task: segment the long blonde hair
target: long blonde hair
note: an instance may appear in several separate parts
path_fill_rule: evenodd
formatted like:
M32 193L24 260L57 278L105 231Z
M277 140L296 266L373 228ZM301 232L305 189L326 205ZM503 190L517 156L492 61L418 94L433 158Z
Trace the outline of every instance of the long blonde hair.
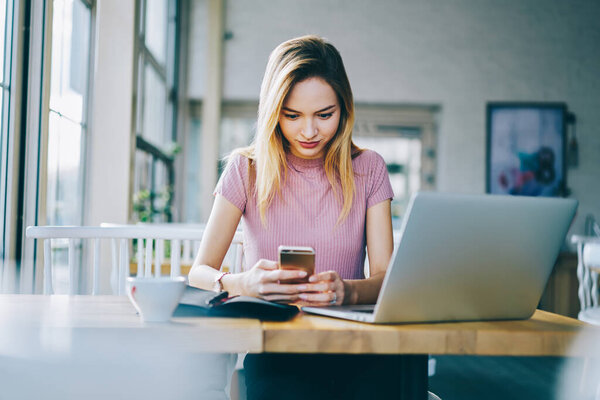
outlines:
M342 209L338 218L338 224L348 216L352 205L355 189L352 156L361 151L352 143L352 132L354 121L354 103L351 89L340 54L334 46L317 36L310 35L289 40L276 47L270 55L261 87L256 133L253 143L248 147L234 151L249 158L255 176L253 185L262 222L266 227L266 212L272 201L275 193L279 193L287 171L287 165L285 152L288 145L280 129L278 122L283 103L294 85L309 78L318 77L327 82L337 94L341 112L338 130L327 146L324 164L325 172L334 194L338 198L340 185Z

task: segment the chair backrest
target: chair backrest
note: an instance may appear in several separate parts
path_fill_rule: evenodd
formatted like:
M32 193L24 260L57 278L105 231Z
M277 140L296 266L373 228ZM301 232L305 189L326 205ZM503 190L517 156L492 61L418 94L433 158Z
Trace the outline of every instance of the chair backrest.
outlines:
M78 282L78 262L76 258L76 248L83 239L91 242L92 266L91 276L92 286L92 294L100 294L100 242L107 240L111 242L111 285L114 294L125 295L125 282L130 273L130 254L135 254L137 270L135 275L139 277L161 276L168 249L170 253L170 277L181 276L181 265L191 265L200 243L203 231L202 227L178 225L174 226L164 225L113 225L105 224L101 226L29 226L26 231L26 237L43 240L43 294L53 294L52 249L52 241L57 239L68 240L68 294L75 294L79 293ZM230 248L221 269L236 272L242 271L243 257L243 236L241 232L236 232ZM80 268L84 268L86 264L84 260Z
M600 237L593 236L572 235L571 242L577 245L578 264L577 267L577 275L579 283L578 295L581 307L581 312L592 307L598 307L599 303L598 271L600 270Z

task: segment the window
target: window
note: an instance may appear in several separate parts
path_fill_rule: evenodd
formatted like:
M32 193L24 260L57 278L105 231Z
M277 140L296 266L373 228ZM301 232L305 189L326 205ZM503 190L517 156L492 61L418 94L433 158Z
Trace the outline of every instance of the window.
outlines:
M137 7L137 92L135 129L136 137L136 149L135 156L133 206L134 220L146 222L168 222L172 220L172 210L175 172L174 167L174 157L178 152L176 141L177 89L177 37L178 0L138 0Z
M184 221L192 223L202 223L202 202L198 200L202 189L201 182L203 178L199 167L201 163L199 151L202 134L202 103L193 100L189 106L189 132L187 136L184 156L185 164L185 180ZM249 145L254 136L256 125L257 103L249 102L229 102L222 107L218 149L218 174L220 175L225 165L224 157L228 155L233 149Z
M53 0L52 43L48 132L46 215L47 225L81 225L83 216L85 156L85 147L87 132L87 111L89 88L91 21L91 3L81 0ZM55 267L54 282L55 292L66 292L68 279L68 240L52 240L52 256ZM79 256L82 249L78 248Z
M387 136L383 135L379 132L372 136L363 136L357 135L353 138L356 145L362 148L367 148L376 151L383 157L386 162L391 184L395 195L392 205L392 216L397 219L403 215L409 200L411 194L419 190L421 185L420 179L421 143L420 137L421 131L416 128L406 128L399 126L396 134Z
M249 145L253 139L256 131L257 108L257 104L235 103L231 103L223 106L223 114L221 120L219 140L219 159L221 160L233 150L240 147L244 147ZM223 163L220 163L219 176L222 171Z
M184 222L193 223L203 223L200 205L198 198L201 191L201 175L199 166L200 164L200 155L198 150L200 147L202 131L201 106L198 102L191 102L189 108L189 128L188 133L185 138L185 148L183 156L185 164L184 168L185 172L184 178L185 196L183 210L184 208Z
M80 0L53 0L51 75L49 115L47 181L47 223L51 225L80 225L82 221L83 191L83 182L85 163L84 152L87 129L87 109L90 54L91 12L90 4Z
M358 104L356 108L356 121L353 137L357 146L371 149L380 153L386 162L390 179L395 196L392 202L392 213L394 228L399 228L401 216L403 216L411 196L415 192L421 190L435 190L436 156L435 117L437 107L417 106L389 105L382 106Z

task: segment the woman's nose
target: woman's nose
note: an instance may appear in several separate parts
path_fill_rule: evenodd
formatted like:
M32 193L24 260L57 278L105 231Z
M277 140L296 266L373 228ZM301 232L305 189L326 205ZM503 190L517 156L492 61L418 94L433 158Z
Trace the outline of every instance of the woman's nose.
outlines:
M313 138L318 134L318 130L316 125L312 119L307 119L306 123L301 132L302 136L307 139L309 140Z

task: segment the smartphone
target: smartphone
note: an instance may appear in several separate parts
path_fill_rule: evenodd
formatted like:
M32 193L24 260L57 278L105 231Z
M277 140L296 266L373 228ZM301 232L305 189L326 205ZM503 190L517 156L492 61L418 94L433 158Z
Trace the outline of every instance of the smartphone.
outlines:
M291 280L287 280L283 282L292 284L308 282L308 277L314 274L315 266L315 252L312 247L294 246L287 246L283 245L278 247L280 269L286 269L303 270L307 272L307 277Z

